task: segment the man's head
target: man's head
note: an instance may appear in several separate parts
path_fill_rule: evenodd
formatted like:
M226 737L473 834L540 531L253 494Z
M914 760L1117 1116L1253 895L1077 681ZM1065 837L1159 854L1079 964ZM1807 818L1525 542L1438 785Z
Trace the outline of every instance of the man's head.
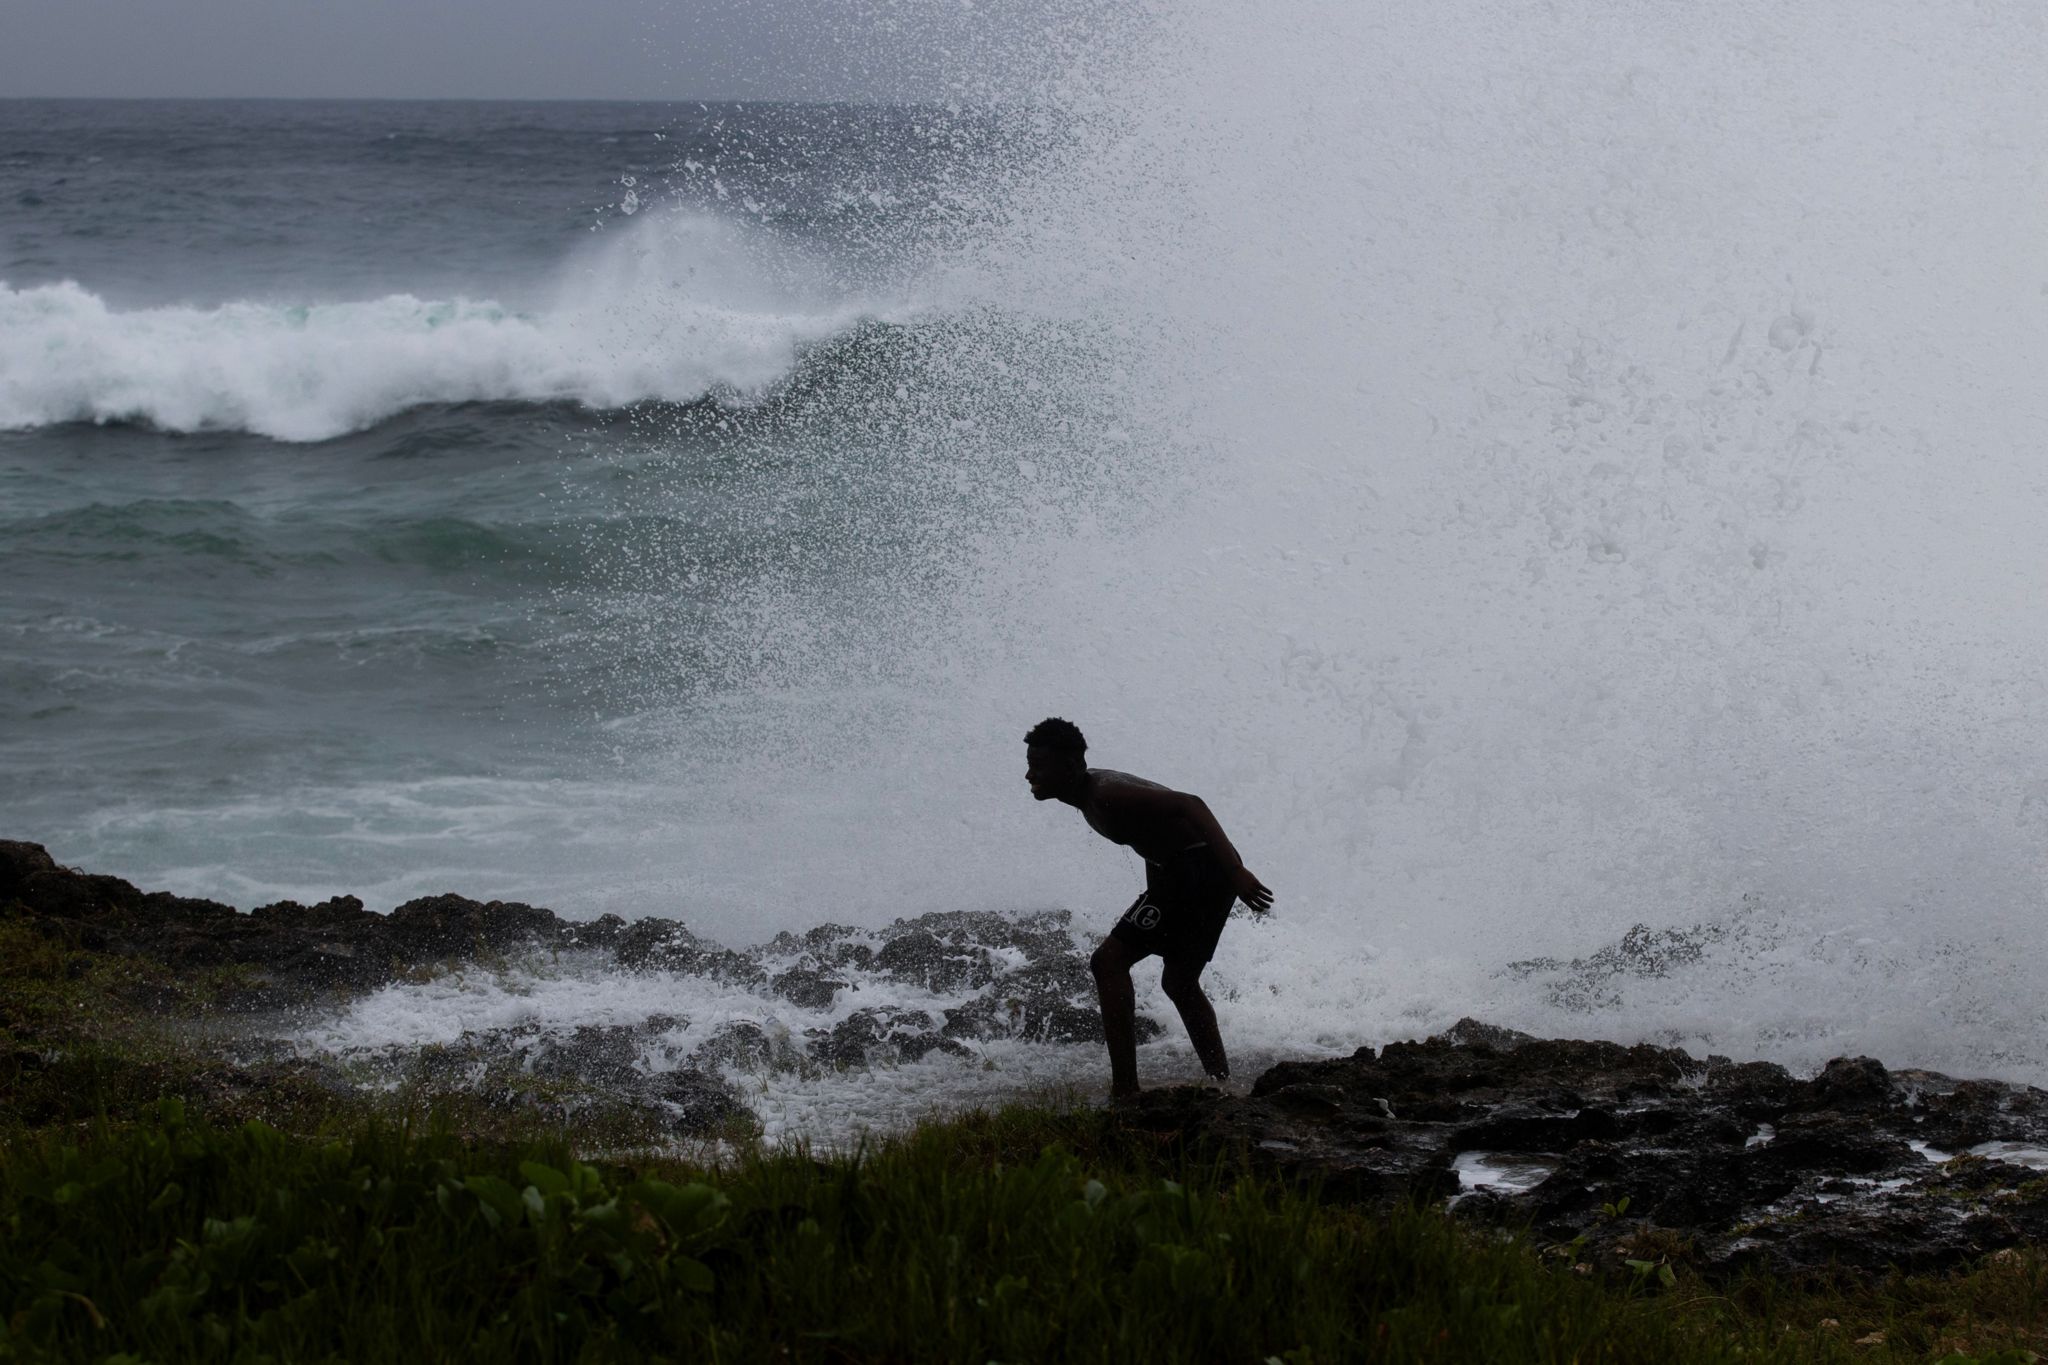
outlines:
M1035 726L1024 736L1027 747L1027 781L1036 800L1070 798L1079 792L1086 779L1086 741L1079 728L1071 722L1052 716Z

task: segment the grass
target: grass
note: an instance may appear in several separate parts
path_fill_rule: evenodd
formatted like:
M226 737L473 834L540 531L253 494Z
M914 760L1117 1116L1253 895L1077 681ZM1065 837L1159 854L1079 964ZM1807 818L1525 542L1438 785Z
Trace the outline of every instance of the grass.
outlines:
M1964 1275L1829 1289L1753 1279L1714 1289L1685 1274L1668 1289L1636 1276L1589 1277L1520 1240L1479 1234L1428 1208L1372 1215L1215 1164L1177 1158L1171 1173L1109 1114L1009 1109L931 1125L846 1159L820 1163L801 1152L758 1153L717 1166L584 1164L565 1142L488 1143L371 1120L344 1134L290 1136L264 1123L214 1124L167 1098L153 1121L17 1140L0 1157L0 1358L297 1361L340 1359L943 1361L1919 1361L1943 1355L2018 1362L2048 1334L2048 1262L2035 1252L1998 1257Z

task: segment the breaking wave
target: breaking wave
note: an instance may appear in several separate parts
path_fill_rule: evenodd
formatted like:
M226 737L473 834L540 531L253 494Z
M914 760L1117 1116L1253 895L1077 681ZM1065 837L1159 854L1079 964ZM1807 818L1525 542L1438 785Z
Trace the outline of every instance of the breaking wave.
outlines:
M209 305L122 310L74 281L16 289L0 281L0 430L75 422L147 424L166 431L239 430L295 443L328 440L423 405L490 401L575 402L596 409L761 391L791 371L803 350L885 310L832 292L809 263L724 221L679 214L643 222L571 261L535 307L471 298L423 299L403 292L370 299L311 303L238 300Z

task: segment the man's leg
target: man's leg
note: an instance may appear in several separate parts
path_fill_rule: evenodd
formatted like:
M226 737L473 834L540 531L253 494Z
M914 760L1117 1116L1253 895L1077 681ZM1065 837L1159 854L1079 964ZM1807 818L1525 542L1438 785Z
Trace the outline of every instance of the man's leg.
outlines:
M1139 1089L1135 1061L1135 994L1129 968L1140 958L1139 950L1112 936L1105 939L1092 956L1090 964L1097 985L1112 1074L1112 1098L1138 1094Z
M1219 1081L1227 1080L1229 1071L1227 1058L1213 1008L1198 983L1204 965L1168 962L1162 974L1161 985L1177 1008L1204 1069L1213 1078Z

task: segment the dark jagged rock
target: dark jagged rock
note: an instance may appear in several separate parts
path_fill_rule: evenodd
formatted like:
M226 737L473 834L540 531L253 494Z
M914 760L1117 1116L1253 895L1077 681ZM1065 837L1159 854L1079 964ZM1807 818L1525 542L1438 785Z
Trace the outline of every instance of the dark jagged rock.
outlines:
M893 937L874 957L875 968L899 980L912 983L935 993L949 993L965 988L979 989L995 979L998 969L992 955L980 946L947 942L925 928L911 928Z
M827 971L848 969L865 973L874 967L875 950L865 939L865 932L850 926L827 922L800 934L787 931L780 933L758 951L763 955L804 960Z
M848 982L829 977L813 969L799 967L787 970L770 979L770 988L778 995L803 1009L822 1010L830 1008L838 992L847 987Z
M707 949L705 943L679 922L659 917L647 917L634 922L620 933L614 943L615 961L621 966L631 968L661 968L680 969L693 962Z
M749 957L701 939L677 921L652 917L638 920L619 933L614 951L619 966L643 970L665 970L688 975L699 975L754 989L766 982L768 973Z
M1674 968L1697 964L1711 948L1735 938L1747 929L1760 901L1747 895L1733 918L1725 922L1659 929L1638 922L1618 942L1603 947L1588 956L1567 961L1546 957L1509 963L1504 972L1513 977L1547 979L1550 1003L1582 1013L1615 1006L1622 999L1622 983L1628 979L1663 978Z
M946 1021L929 1042L879 1043L865 1036L859 1023L838 1042L813 1043L812 1053L831 1066L855 1065L857 1057L901 1059L958 1047L961 1042L1004 1038L1056 1043L1100 1043L1103 1038L1094 982L1076 945L1067 911L1046 912L1015 918L984 911L950 911L905 918L875 932L826 923L804 933L783 932L756 951L757 956L789 962L770 983L776 993L805 1008L828 1009L827 983L856 987L864 974L950 998L972 993L956 1004L938 1004ZM1163 1031L1156 1020L1141 1015L1136 1023L1141 1042ZM835 1030L812 1030L814 1037L833 1038Z
M549 910L513 902L480 902L452 894L418 898L378 915L347 895L309 906L284 900L244 914L217 902L143 893L123 880L64 869L39 845L0 841L0 903L26 906L41 931L80 947L145 956L175 969L235 968L240 976L219 995L224 1009L250 1012L304 1005L322 996L361 993L445 964L499 960L527 951L608 949L619 968L703 976L750 991L772 993L804 1010L829 1010L841 992L875 976L954 999L934 1036L953 1042L1005 1038L1058 1043L1098 1043L1102 1037L1094 987L1064 910L1014 917L984 911L939 912L903 919L875 932L827 923L742 953L701 938L677 920L649 916L629 924L614 914L581 924L562 921ZM1160 1024L1140 1016L1140 1041L1159 1036Z
M691 1059L693 1065L708 1070L728 1068L744 1072L760 1072L796 1069L804 1058L788 1040L751 1021L739 1020L724 1024L694 1050Z
M144 892L118 878L85 874L60 866L39 845L0 841L0 905L16 904L27 910L40 932L73 946L145 957L176 969L241 968L247 983L230 993L229 1007L260 1008L298 1004L322 992L370 990L422 965L555 946L567 928L549 911L515 903L475 902L452 894L413 901L384 916L370 912L354 897L338 897L311 907L285 900L245 913L215 901Z
M574 949L616 949L627 928L627 922L617 914L607 912L593 920L565 925L560 938L562 947Z
M729 1083L694 1064L678 1064L681 1050L660 1038L668 1030L642 1026L584 1026L563 1033L525 1025L513 1028L471 1031L455 1042L413 1049L395 1048L355 1058L356 1063L394 1079L418 1097L477 1096L502 1111L524 1112L555 1123L579 1123L600 1115L636 1128L687 1137L719 1133L736 1120L744 1122L749 1113Z
M495 902L481 903L457 895L445 894L412 900L393 909L386 920L387 930L399 955L412 962L479 957L488 954L500 954L519 947L557 942L563 927L552 912L520 903Z
M917 1062L936 1050L955 1056L970 1055L966 1046L935 1031L932 1015L922 1010L887 1007L861 1009L830 1029L811 1029L810 1055L825 1065L840 1067L870 1065L880 1061Z
M524 1060L529 1070L536 1075L583 1081L612 1089L634 1083L642 1069L643 1031L627 1026L585 1026L564 1033L538 1034Z
M2048 1238L2048 1180L2040 1169L1997 1159L1999 1152L2024 1151L2038 1167L2048 1153L2048 1093L2022 1086L1887 1070L1869 1058L1839 1059L1805 1082L1770 1064L1698 1060L1677 1049L1530 1038L1467 1020L1424 1043L1399 1043L1330 1061L1281 1063L1260 1077L1244 1100L1184 1089L1145 1094L1130 1109L1131 1122L1182 1142L1225 1145L1269 1170L1316 1180L1330 1197L1378 1204L1455 1195L1460 1216L1529 1227L1581 1257L1617 1264L1648 1246L1684 1246L1701 1267L1722 1269L1757 1263L1777 1271L1939 1269L2006 1246ZM1524 1189L1461 1190L1460 1161L1536 1163L1537 1179ZM2015 1144L1983 1156L1966 1153L1985 1144Z
M945 1010L947 1037L978 1039L1009 1037L1029 1041L1063 1043L1101 1043L1104 1037L1093 978L1080 955L1070 948L1064 956L1046 956L996 978L978 997L959 1007ZM1141 1013L1135 1018L1138 1042L1149 1041L1164 1032L1159 1022Z

